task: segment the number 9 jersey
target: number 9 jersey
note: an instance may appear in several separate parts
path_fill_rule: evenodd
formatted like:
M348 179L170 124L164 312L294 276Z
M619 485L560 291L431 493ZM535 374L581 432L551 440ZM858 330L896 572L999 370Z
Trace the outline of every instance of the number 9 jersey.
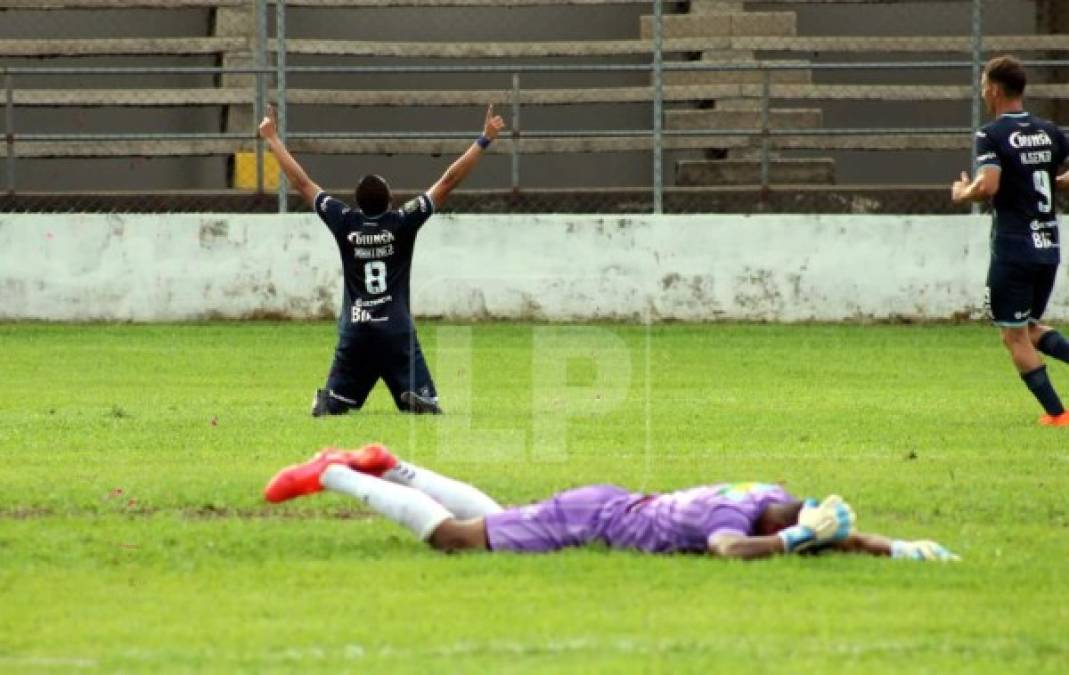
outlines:
M429 195L423 194L408 202L400 209L388 210L377 217L369 217L320 191L314 199L315 210L334 236L341 256L344 278L344 292L342 312L339 318L339 330L342 334L367 327L390 333L410 332L414 329L410 309L410 274L416 236L419 229L434 212L434 205Z
M987 167L995 167L1001 170L998 191L993 199L992 257L1004 262L1054 264L1059 262L1059 236L1054 189L1058 170L1069 154L1069 143L1056 125L1025 112L1004 114L977 132L976 145L977 173Z

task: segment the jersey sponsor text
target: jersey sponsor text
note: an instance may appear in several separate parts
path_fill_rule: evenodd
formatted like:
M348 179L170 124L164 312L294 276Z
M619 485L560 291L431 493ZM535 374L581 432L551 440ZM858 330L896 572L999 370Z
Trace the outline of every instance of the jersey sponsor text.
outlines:
M1044 131L1028 134L1018 131L1013 133L1009 136L1009 143L1014 148L1030 148L1048 146L1054 145L1051 137Z

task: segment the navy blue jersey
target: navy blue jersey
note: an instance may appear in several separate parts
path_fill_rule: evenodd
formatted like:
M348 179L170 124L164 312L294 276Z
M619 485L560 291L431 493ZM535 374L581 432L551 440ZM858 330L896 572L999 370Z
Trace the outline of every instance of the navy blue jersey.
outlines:
M1004 114L977 132L976 146L977 170L987 165L1001 168L998 191L993 200L992 256L1005 261L1055 264L1059 262L1059 235L1055 199L1055 181L1058 170L1069 154L1069 143L1056 125L1025 112Z
M409 284L412 259L416 236L420 227L433 213L434 205L429 195L423 194L408 202L401 209L388 211L380 216L371 218L320 191L314 201L316 212L333 234L341 256L344 278L343 305L338 328L342 332L364 328L374 328L391 332L412 331Z

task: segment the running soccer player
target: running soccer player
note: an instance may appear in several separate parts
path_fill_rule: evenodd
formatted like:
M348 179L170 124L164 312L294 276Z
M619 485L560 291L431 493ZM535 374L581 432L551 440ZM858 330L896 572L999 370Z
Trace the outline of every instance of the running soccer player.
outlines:
M1060 256L1059 229L1053 188L1057 185L1057 172L1069 155L1069 143L1055 124L1027 113L1022 102L1028 77L1023 65L1012 57L1002 56L987 62L981 80L982 93L986 106L996 119L977 132L976 147L977 176L972 180L966 172L951 186L954 203L993 201L992 252L987 281L987 299L992 320L1001 329L1003 341L1022 379L1047 413L1038 422L1048 426L1069 426L1069 416L1052 384L1038 351L1069 363L1069 343L1061 334L1040 322L1053 289Z
M339 338L325 388L316 390L312 416L343 414L361 408L378 379L383 379L400 411L416 413L441 413L437 393L419 343L410 309L409 279L416 236L422 224L442 206L451 192L466 178L505 124L488 106L482 135L426 192L396 209L392 209L390 187L379 175L365 175L355 189L356 209L330 196L311 180L278 137L273 107L259 125L260 132L291 183L325 223L336 241L341 257L344 279L343 305L339 323Z
M640 494L612 485L597 485L568 490L542 502L507 510L477 488L399 459L383 446L374 443L356 451L325 449L303 464L287 467L274 476L263 491L269 502L280 502L327 489L354 497L439 550L510 551L520 553L541 553L598 542L612 547L655 553L706 553L721 557L747 559L828 549L920 560L955 560L959 559L936 542L893 540L881 536L854 532L855 514L836 494L821 501L798 501L778 485L762 483L728 483L704 486L663 494Z

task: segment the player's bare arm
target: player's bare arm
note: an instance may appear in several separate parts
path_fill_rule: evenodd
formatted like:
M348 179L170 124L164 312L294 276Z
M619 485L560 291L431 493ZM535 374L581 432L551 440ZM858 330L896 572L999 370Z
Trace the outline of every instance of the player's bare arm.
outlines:
M877 556L891 556L893 540L885 536L868 533L853 533L843 541L833 545L832 549L840 552L872 555Z
M277 133L276 112L274 106L269 106L267 113L259 125L259 133L277 159L281 168L292 186L298 191L309 205L313 207L316 194L320 191L320 187L310 179L305 171L287 149Z
M451 193L470 173L481 157L485 149L498 135L505 125L504 121L500 116L494 115L492 104L487 107L482 136L462 155L450 166L430 189L428 193L434 203L435 209L439 209Z
M724 558L735 558L744 560L757 559L785 553L784 542L779 536L747 536L735 534L717 534L710 539L709 551L711 555Z
M980 169L975 179L970 179L968 172L962 172L958 180L952 184L951 194L953 202L959 204L969 202L986 202L998 193L999 188L1000 168L993 166L985 166Z
M745 559L757 559L786 552L783 539L778 536L745 536L733 534L716 535L710 543L710 553L721 557ZM829 550L847 553L864 554L875 556L892 556L893 540L880 535L861 533L853 533L843 540L827 546Z
M733 532L714 533L709 539L709 552L714 556L745 559L755 559L783 553L799 553L843 542L854 533L856 518L852 508L837 495L830 495L821 502L807 500L798 506L774 505L767 507L754 524L756 535L749 536Z
M871 555L913 560L930 561L959 561L960 557L934 541L928 540L921 540L911 541L899 539L892 539L881 535L868 533L854 533L844 540L829 548L840 552Z
M909 541L892 539L881 535L868 533L853 533L841 541L827 545L817 550L902 559L948 561L956 561L961 559L937 543L929 540ZM787 552L782 538L778 536L745 536L733 534L715 535L710 543L710 553L719 557L748 560L762 558Z
M1056 190L1063 192L1069 192L1069 171L1067 171L1056 177Z
M854 531L855 517L852 509L835 494L818 504L813 500L807 500L797 513L797 522L781 528L773 534L768 533L792 518L789 508L784 506L769 506L755 524L756 535L748 536L733 532L714 534L709 541L709 553L719 557L749 560L781 554L831 551L925 561L954 561L960 558L934 541L926 540L910 541Z

